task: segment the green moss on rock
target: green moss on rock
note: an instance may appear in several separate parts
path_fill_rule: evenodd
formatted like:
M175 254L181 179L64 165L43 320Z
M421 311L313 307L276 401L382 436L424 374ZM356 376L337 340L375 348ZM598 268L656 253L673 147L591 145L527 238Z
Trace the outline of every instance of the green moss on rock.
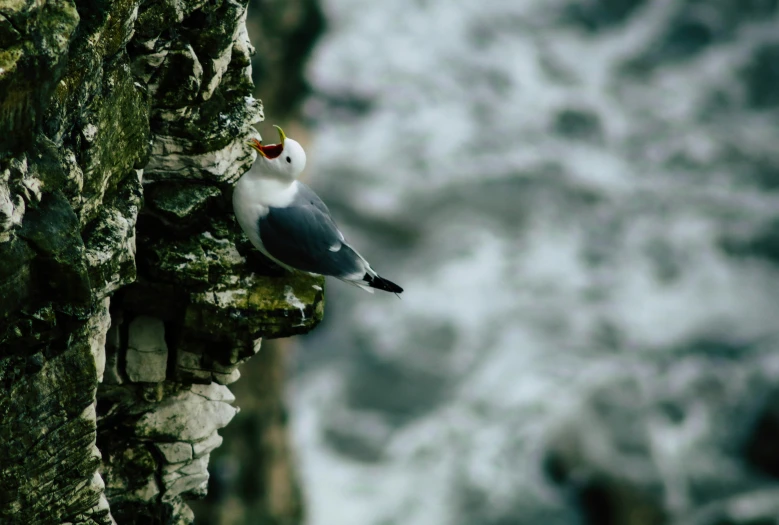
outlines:
M210 200L221 195L221 191L216 187L210 185L180 181L170 181L147 185L146 190L146 202L151 211L170 224L181 222L192 223L190 219L194 218L203 211Z
M58 0L42 3L27 0L6 2L0 8L0 14L7 24L17 29L14 33L6 33L4 38L8 40L18 40L17 33L21 39L14 47L0 51L0 93L5 94L0 99L0 129L9 130L14 132L0 134L0 157L5 153L15 153L30 146L35 128L39 124L44 111L59 80L70 39L80 19L74 4L68 0Z
M102 93L84 111L81 121L81 149L79 158L84 174L82 216L84 221L94 217L105 195L112 195L118 185L134 168L142 166L147 158L149 139L149 102L144 90L137 85L130 73L129 62L126 56L120 56L105 74L102 84Z
M21 375L17 374L5 395L0 398L0 416L5 421L15 421L14 425L0 425L0 439L4 445L0 449L0 520L4 523L59 523L69 521L77 515L84 514L97 505L101 494L99 487L88 487L78 484L62 484L63 479L90 479L100 464L99 457L81 451L91 451L95 438L94 412L87 409L93 403L96 384L96 372L93 358L85 348L74 348L48 360L39 353L37 370L26 367ZM0 359L0 373L7 374L10 367L19 367L19 358ZM8 505L15 500L24 505Z
M27 210L22 228L19 233L38 254L34 265L35 279L46 284L45 293L52 298L58 310L82 318L89 314L91 307L91 288L84 256L84 245L81 237L78 219L67 201L60 192L44 194L40 205Z
M13 26L6 17L0 14L0 47L7 48L15 44L21 40L21 35Z
M213 340L216 334L235 334L236 339L254 340L260 337L272 338L292 335L309 331L320 322L323 316L323 278L301 273L294 273L276 277L263 276L251 274L231 284L220 284L204 292L192 295L192 303L187 306L184 325L190 338L202 337Z
M135 257L135 227L138 214L142 201L142 187L137 173L133 173L122 182L114 199L108 202L109 206L102 206L98 215L87 228L84 236L89 276L93 287L94 300L100 299L120 288L135 281L136 276Z
M0 319L4 318L12 312L18 310L20 304L29 304L34 288L32 281L30 264L34 257L34 252L26 243L18 239L13 239L4 243L0 243ZM0 346L2 343L2 336L0 336Z

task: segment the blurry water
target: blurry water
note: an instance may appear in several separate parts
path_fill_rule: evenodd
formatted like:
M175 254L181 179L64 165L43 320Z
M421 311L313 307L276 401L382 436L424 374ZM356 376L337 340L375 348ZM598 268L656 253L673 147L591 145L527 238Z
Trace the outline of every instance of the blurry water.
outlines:
M718 500L768 485L747 466L739 448L761 403L779 377L775 339L779 306L779 21L776 1L563 1L329 0L324 3L331 29L316 53L309 74L317 94L306 106L315 128L308 175L349 237L379 272L406 288L401 300L329 281L326 322L302 343L292 390L295 436L308 497L309 525L578 524L588 511L546 476L550 459L637 487L680 524L703 520Z

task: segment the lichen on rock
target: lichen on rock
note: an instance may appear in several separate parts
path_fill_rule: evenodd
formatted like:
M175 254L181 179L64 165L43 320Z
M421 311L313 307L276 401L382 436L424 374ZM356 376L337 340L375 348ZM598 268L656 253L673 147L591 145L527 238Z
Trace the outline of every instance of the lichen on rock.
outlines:
M217 432L238 412L227 385L239 378L238 366L259 351L262 340L310 331L323 317L322 279L271 271L257 261L231 215L231 186L252 163L253 155L245 143L263 114L262 103L252 97L250 56L253 50L246 33L246 2L58 0L44 3L16 0L0 5L0 161L0 380L4 393L0 398L0 523L190 523L194 518L184 499L205 494L209 454L223 441Z

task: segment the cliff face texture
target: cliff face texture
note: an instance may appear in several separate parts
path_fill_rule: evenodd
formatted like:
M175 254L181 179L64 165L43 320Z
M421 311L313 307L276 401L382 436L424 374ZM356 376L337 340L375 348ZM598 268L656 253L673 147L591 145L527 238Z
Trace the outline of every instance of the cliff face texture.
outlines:
M254 255L233 219L230 203L232 185L254 160L245 142L263 116L262 104L252 97L251 47L246 30L246 3L230 0L141 2L134 0L5 0L0 3L0 383L0 523L191 523L193 516L183 499L205 493L209 453L222 442L218 432L237 412L227 385L239 379L238 365L260 351L261 339L304 333L315 326L323 314L323 284L320 279L277 272Z

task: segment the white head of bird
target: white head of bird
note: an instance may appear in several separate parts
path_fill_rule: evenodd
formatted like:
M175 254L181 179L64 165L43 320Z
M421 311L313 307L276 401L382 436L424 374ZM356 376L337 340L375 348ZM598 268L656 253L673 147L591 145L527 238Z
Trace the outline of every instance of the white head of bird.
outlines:
M293 182L303 171L306 164L306 155L301 145L296 141L286 137L282 129L278 126L274 126L278 131L280 142L277 144L263 145L261 141L253 139L248 143L259 153L255 163L255 168L265 176L271 176L284 181Z

